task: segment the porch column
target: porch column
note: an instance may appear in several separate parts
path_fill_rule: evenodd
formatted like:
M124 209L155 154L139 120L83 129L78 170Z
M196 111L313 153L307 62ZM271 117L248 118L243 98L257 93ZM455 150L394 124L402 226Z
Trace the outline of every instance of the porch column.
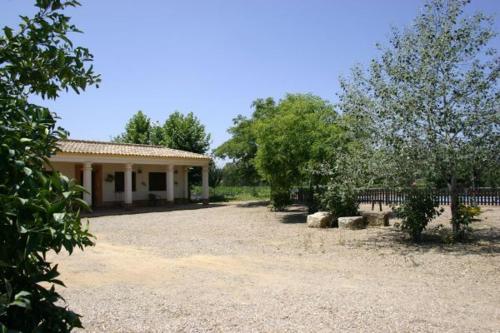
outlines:
M92 206L92 164L89 162L85 162L83 168L83 186L86 192L84 192L83 196L83 200L90 206Z
M126 164L125 167L124 188L124 200L125 204L129 205L132 204L132 164Z
M189 167L184 167L184 198L186 199L190 199L189 196Z
M209 198L209 169L208 165L202 167L202 199L204 204L208 204Z
M174 202L174 165L167 165L167 185L167 202Z

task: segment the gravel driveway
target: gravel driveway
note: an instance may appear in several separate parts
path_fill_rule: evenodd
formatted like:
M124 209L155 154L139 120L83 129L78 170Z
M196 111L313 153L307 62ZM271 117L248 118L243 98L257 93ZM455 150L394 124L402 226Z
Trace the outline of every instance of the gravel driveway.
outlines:
M189 205L177 210L89 218L91 229L97 237L97 246L69 256L60 255L51 259L60 263L62 278L68 288L60 290L73 310L83 315L84 326L88 332L326 332L336 331L379 332L500 332L500 208L486 208L481 221L475 223L477 242L450 246L427 244L416 247L403 242L393 227L382 227L356 231L333 229L308 229L305 224L305 214L301 207L293 207L286 213L272 213L263 205L254 203L240 204L232 203L201 208Z

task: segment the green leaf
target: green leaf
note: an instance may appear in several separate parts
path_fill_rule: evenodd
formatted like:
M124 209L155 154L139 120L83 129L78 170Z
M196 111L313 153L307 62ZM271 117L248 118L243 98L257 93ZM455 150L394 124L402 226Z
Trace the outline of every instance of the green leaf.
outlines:
M5 35L9 40L12 39L13 35L13 31L9 26L8 28L7 26L3 28L3 30L5 34Z
M66 217L66 213L64 212L62 213L53 213L54 220L59 223L64 223L64 218Z
M26 167L23 168L24 173L28 176L31 176L32 174L32 170L30 168Z
M16 306L28 309L31 309L31 303L30 296L31 298L31 293L26 291L19 291L15 296L14 301L9 304L11 306Z

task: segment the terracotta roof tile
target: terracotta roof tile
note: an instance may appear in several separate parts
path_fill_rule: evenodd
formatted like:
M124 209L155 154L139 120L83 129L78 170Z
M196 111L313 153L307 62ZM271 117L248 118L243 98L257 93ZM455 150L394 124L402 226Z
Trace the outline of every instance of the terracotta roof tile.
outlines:
M58 141L58 145L62 153L76 153L81 154L104 155L134 156L149 157L167 157L178 158L201 159L210 159L210 157L205 155L190 152L186 151L173 149L160 146L133 144L127 144L95 141L77 140L72 140L71 139Z

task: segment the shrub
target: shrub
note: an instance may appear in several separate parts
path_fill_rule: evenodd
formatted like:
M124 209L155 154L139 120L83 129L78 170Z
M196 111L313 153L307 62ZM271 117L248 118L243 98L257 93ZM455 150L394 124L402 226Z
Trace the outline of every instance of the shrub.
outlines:
M271 187L271 194L270 196L272 209L278 211L283 211L286 207L287 206L291 204L291 202L290 193L288 189L276 188Z
M318 195L319 209L330 211L335 218L347 216L353 216L358 215L359 203L357 198L358 192L345 184L338 185L334 184L329 184L325 191Z
M63 248L70 253L76 248L82 249L92 244L91 236L86 227L81 224L79 213L87 205L80 198L83 188L57 172L51 173L42 171L49 164L47 159L57 151L57 140L66 137L66 133L56 126L56 117L46 108L30 103L29 99L34 95L43 98L56 99L59 93L70 88L78 93L100 80L86 64L93 57L86 49L74 46L65 35L78 31L60 11L66 7L78 5L77 1L37 0L38 13L33 18L23 17L18 32L6 26L3 30L5 35L0 37L0 332L68 332L75 327L81 327L79 316L68 309L60 295L56 292L55 285L65 285L58 278L57 266L47 261L45 256L52 251L59 253Z
M459 207L457 215L451 223L455 224L459 226L459 232L455 237L459 239L464 239L469 232L471 231L470 224L475 218L481 214L481 209L477 206L468 206L461 204Z
M444 210L436 208L440 205L435 199L431 191L415 187L408 191L405 202L400 207L394 208L395 215L402 219L401 225L401 229L406 232L411 236L413 241L418 242L421 240L421 234L431 220L439 215Z

